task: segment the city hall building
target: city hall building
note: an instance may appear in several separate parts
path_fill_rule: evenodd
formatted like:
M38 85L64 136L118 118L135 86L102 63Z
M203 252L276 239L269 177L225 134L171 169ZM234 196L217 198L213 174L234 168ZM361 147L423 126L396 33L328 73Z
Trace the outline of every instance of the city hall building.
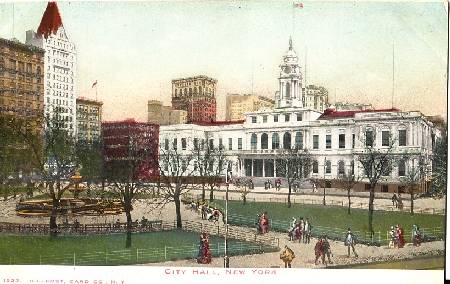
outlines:
M436 139L440 134L436 127L420 111L410 111L404 112L397 109L371 109L344 111L337 111L333 109L327 109L322 112L306 106L305 100L302 94L302 76L297 56L291 42L280 66L279 89L275 97L276 105L274 109L268 109L245 114L245 121L222 121L161 126L159 139L161 148L173 147L182 153L188 153L200 141L204 141L215 147L221 147L227 155L228 166L223 169L223 176L227 170L231 172L233 177L251 177L257 185L269 179L283 176L283 171L278 170L280 153L286 149L306 149L312 159L309 178L326 181L327 187L339 187L339 178L350 171L361 178L365 175L362 166L356 157L366 149L366 135L370 132L374 136L373 147L380 150L391 148L392 155L401 156L380 180L375 191L390 192L405 191L400 181L412 168L418 166L419 157L424 157L426 166L426 181L431 176L431 160L432 150ZM363 179L355 186L355 190L367 190L367 179Z

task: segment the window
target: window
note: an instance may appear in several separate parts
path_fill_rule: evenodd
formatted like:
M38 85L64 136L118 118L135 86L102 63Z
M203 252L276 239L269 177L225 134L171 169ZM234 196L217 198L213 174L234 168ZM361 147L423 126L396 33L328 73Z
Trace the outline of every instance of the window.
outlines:
M297 121L302 121L302 114L301 113L297 113L296 115L297 119Z
M390 141L388 140L390 140L389 137L389 131L382 131L382 146L389 146Z
M353 172L355 172L354 169L355 171L355 166L354 161L351 161L350 169L351 168L350 174L352 175L356 174Z
M174 138L173 141L173 150L177 150L177 138Z
M263 133L261 136L261 149L268 149L268 135L267 133Z
M274 133L272 136L272 149L279 149L280 145L279 133L278 135L278 133Z
M313 149L319 149L319 135L313 135Z
M279 116L278 115L274 115L273 120L274 122L278 122L278 118Z
M318 172L318 161L316 160L313 161L312 169L314 174L317 174Z
M223 140L222 138L219 138L219 149L224 149Z
M392 171L392 166L390 165L385 166L382 170L382 176L390 176L390 175Z
M198 138L194 138L193 142L194 146L194 150L198 150Z
M339 161L338 164L338 174L340 175L344 175L345 173L345 166L344 161Z
M302 149L303 147L303 133L301 132L297 132L295 138L295 147L298 149Z
M252 150L256 150L257 148L257 136L256 134L252 134L251 137L251 148Z
M238 150L242 150L242 138L238 138Z
M209 148L212 149L214 148L214 140L213 139L209 139Z
M373 131L371 130L366 130L365 134L366 138L365 143L367 147L373 147L373 143L374 139Z
M228 149L231 150L232 150L232 138L228 138Z
M331 135L326 135L326 149L331 149Z
M331 174L331 162L330 160L326 160L325 165L325 173L327 174Z
M290 114L285 114L285 122L289 122L290 120Z
M165 144L164 148L165 150L169 150L169 139L165 139L165 143L163 144Z
M285 132L287 133L284 133L283 138L283 149L291 149L291 134L289 132Z
M187 147L186 143L187 145L186 140L186 138L182 138L181 141L182 146L182 150L186 150L186 145Z
M267 123L267 115L264 115L263 118L263 123Z
M398 176L400 177L405 176L406 172L406 165L405 160L400 160L398 166Z
M252 116L251 119L252 123L256 123L257 121L257 117L256 116Z
M339 134L339 149L344 149L345 147L345 134Z
M355 134L352 134L352 148L355 148Z
M399 139L398 137L399 141L399 146L406 146L406 130L399 130L398 133Z

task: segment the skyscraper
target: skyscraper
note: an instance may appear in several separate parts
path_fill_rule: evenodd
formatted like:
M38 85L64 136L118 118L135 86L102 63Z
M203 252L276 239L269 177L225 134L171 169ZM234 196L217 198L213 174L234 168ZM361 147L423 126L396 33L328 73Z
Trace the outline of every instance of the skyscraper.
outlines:
M187 122L210 122L216 120L216 92L217 80L202 75L193 77L177 79L172 80L172 107L177 110L183 110L187 111Z
M57 112L64 121L64 128L70 133L75 135L76 129L76 52L75 45L69 39L64 28L60 14L56 2L49 2L36 32L30 30L26 32L26 44L37 46L45 50L44 71L44 113L51 117Z

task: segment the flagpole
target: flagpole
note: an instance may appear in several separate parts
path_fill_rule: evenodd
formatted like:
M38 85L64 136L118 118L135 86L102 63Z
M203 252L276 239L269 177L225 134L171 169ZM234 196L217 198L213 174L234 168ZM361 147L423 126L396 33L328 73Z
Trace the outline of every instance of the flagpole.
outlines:
M95 86L95 91L96 99L94 100L98 101L97 98L98 94L97 93L97 83ZM96 82L97 82L97 81L96 80Z
M395 51L394 40L392 43L392 91L391 104L391 108L395 107L394 106L394 100L395 78L395 74L394 67L395 69L395 64L394 57L395 59L394 53L395 55Z

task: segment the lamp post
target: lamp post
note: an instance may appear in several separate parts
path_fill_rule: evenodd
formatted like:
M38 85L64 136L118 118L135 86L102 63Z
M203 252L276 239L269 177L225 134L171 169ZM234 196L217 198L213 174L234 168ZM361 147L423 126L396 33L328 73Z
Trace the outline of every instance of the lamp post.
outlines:
M225 208L225 236L224 241L225 245L224 252L224 268L229 268L229 258L227 254L228 250L227 249L227 245L228 225L228 197L229 183L228 176L229 172L227 170L225 178L226 184L226 189Z
M326 194L325 195L326 188L325 190L326 184L326 171L327 165L326 167L327 161L326 157L325 156L324 163L324 173L323 190L323 205L326 205L326 196L325 198Z

